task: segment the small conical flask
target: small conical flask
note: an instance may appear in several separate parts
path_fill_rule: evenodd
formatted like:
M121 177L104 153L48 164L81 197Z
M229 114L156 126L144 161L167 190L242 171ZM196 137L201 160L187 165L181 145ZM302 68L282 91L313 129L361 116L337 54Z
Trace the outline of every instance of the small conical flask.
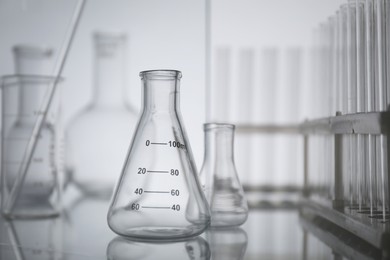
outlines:
M244 192L239 180L234 162L233 148L234 138L234 132L235 126L231 124L210 123L204 124L205 138L205 154L204 163L200 175L201 182L209 204L211 213L211 227L220 227L237 226L243 224L246 220L248 216L248 207Z
M114 194L108 214L108 223L111 229L118 234L129 237L147 239L158 239L162 238L175 239L199 235L209 226L210 216L208 205L200 185L190 146L182 121L179 104L179 84L181 76L181 72L173 70L153 70L139 73L143 84L143 109L118 183Z
M93 98L91 102L71 120L66 130L66 149L65 164L67 183L73 183L85 196L105 199L109 199L112 194L122 163L126 155L127 147L130 141L129 135L134 129L137 120L135 110L129 105L124 96L126 85L125 79L126 67L126 54L127 37L124 33L106 32L95 32L93 36L94 52L94 81Z

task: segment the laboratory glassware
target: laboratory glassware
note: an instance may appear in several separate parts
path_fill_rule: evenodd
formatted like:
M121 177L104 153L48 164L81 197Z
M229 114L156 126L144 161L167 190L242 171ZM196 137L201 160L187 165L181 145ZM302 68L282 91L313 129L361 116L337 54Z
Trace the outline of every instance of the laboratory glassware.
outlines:
M59 80L53 77L45 76L51 71L53 50L49 48L31 45L17 45L12 48L15 66L15 74L2 77L2 185L2 213L9 218L24 218L57 216L60 211L60 187L59 183L60 159L60 140L61 136L59 110L59 94L52 96L52 107L45 111L43 104L51 84ZM35 128L36 120L45 113L45 118L38 136ZM27 160L30 146L30 139L34 139L36 146L31 155L31 160Z
M51 109L46 112L46 119L37 138L37 144L25 176L21 180L23 165L22 161L27 149L29 139L32 134L37 117L42 112L42 102L45 94L55 78L47 76L31 75L11 75L2 77L2 124L3 128L2 137L2 213L9 218L28 218L57 216L60 211L59 158L59 144L60 132L58 128L58 107L59 103L58 96L53 97ZM20 190L14 196L11 192L17 181L21 183Z
M365 0L364 4L365 30L365 56L366 60L365 73L365 93L366 101L365 99L366 108L367 112L371 112L375 111L375 91L374 72L375 68L374 61L374 37L373 22L374 18L373 11L373 4L372 0ZM375 152L376 150L375 136L369 133L367 143L368 148L367 151L367 156L368 158L367 163L368 183L369 189L368 193L370 210L370 215L373 215L377 200L376 185L375 160L376 156Z
M209 203L211 214L211 227L236 226L243 224L246 220L248 216L248 207L244 192L239 180L235 166L233 150L234 134L235 126L231 124L211 123L204 124L205 138L205 156L203 166L200 175L201 183Z
M161 259L202 260L210 260L210 249L206 240L199 236L197 237L183 240L163 242L159 241L141 241L131 240L121 237L114 238L109 244L107 248L107 259L110 260L150 260Z
M25 44L24 45L20 44L21 45L15 45L12 49L13 53L14 65L15 74L20 75L50 75L53 65L53 56L54 52L52 48Z
M81 16L85 1L81 0L77 6L73 16L70 28L58 59L58 64L55 68L53 75L55 75L47 90L34 123L30 137L26 138L28 140L24 154L21 161L18 163L21 165L18 176L9 192L8 200L6 202L5 211L9 212L12 211L15 206L16 201L19 197L27 174L29 170L38 142L42 130L46 122L46 118L55 98L58 83L61 81L60 76L64 66L67 55L69 52L70 46L72 42L74 34Z
M236 88L236 92L235 94L237 98L234 99L235 105L235 115L234 122L241 124L249 124L253 123L254 107L253 96L253 92L256 88L255 87L255 52L254 48L244 48L239 51L238 56L238 66L237 70L239 79L240 79L239 84L240 88ZM239 170L242 183L247 184L247 185L256 180L255 177L251 176L251 172L253 172L253 158L252 156L254 148L254 137L250 135L241 135L237 137L238 140L236 148L238 152L236 160L237 166Z
M388 111L387 100L386 74L389 72L386 68L386 47L385 43L386 39L386 25L385 0L374 0L375 32L375 44L376 42L375 57L376 71L375 75L376 91L376 107L377 111ZM386 222L386 216L390 207L388 189L388 175L387 136L382 134L377 136L376 135L377 155L376 159L377 171L377 185L378 209L381 213L383 222Z
M357 112L367 112L366 107L365 100L365 70L366 62L365 57L365 28L364 23L365 19L364 12L364 2L361 0L355 0L356 12L356 65L357 71L356 75L357 99ZM368 180L366 172L367 168L365 159L367 158L366 152L367 148L366 146L368 138L367 135L363 135L359 134L357 137L357 170L359 190L358 191L358 203L359 211L361 211L368 206L368 191L367 180Z
M72 183L86 196L97 197L108 199L111 195L129 144L130 140L129 136L132 132L136 123L136 112L126 101L124 97L126 68L126 47L127 41L126 34L110 32L96 32L93 37L94 51L94 89L92 102L73 118L69 124L66 133L66 164L67 182Z
M151 239L174 239L198 235L206 229L210 221L210 215L208 205L199 183L196 168L188 139L183 126L179 104L179 87L181 72L174 70L151 70L139 73L143 84L143 109L118 183L112 201L108 214L108 223L111 229L118 234L129 237Z
M244 259L245 254L248 242L248 237L246 232L242 229L238 227L234 227L230 228L212 228L208 229L206 233L208 242L210 246L211 256L213 260L240 260Z
M64 231L62 226L63 222L63 218L41 218L39 219L25 219L1 220L0 225L3 225L3 230L0 229L3 233L3 243L9 241L16 246L9 247L12 250L0 250L0 259L43 260L57 260L64 259L62 254L57 254L53 252L63 252L63 237Z

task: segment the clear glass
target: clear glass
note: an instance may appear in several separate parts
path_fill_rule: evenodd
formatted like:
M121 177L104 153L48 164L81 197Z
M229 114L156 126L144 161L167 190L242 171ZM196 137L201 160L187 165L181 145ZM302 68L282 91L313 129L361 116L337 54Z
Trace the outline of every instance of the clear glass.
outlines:
M2 240L2 248L0 251L0 259L6 259L13 260L17 259L24 260L61 260L66 258L59 252L64 252L64 242L63 237L64 231L62 218L42 218L40 219L27 219L7 220L0 219L0 237ZM9 246L4 246L4 244L13 243L9 250L5 249Z
M61 193L60 184L60 150L61 128L59 112L59 91L54 95L49 111L42 111L43 101L50 87L56 79L48 76L52 70L53 52L50 48L32 45L16 45L12 48L15 68L15 75L11 75L2 77L2 147L1 190L2 214L8 218L38 218L58 216L60 212L60 197ZM46 117L38 137L31 161L25 171L24 163L26 159L27 147L33 135L37 117L46 112Z
M153 70L140 73L143 85L143 109L123 169L122 173L116 188L108 214L108 223L111 229L118 234L128 237L150 239L175 239L198 235L206 229L210 221L210 215L208 205L199 183L196 168L188 139L183 126L179 104L179 84L181 76L181 72L173 70Z
M238 177L234 161L233 147L234 141L234 130L235 126L230 124L223 124L212 123L204 125L205 137L205 153L203 166L200 174L201 182L210 206L211 214L211 227L218 227L237 226L242 224L247 220L248 214L248 206L246 198Z
M339 16L340 30L341 34L340 41L340 58L341 60L340 87L342 90L340 93L342 97L342 114L346 114L349 112L348 109L348 72L348 44L347 38L348 32L347 34L348 14L348 4L343 4L340 8Z
M46 115L46 119L40 132L34 152L25 177L21 179L23 159L36 122L37 116L42 113L41 107L44 97L55 78L44 76L20 75L12 75L2 77L2 187L2 213L9 218L33 218L57 216L60 212L59 155L59 144L60 132L58 128L58 110L59 104L57 95L54 98L50 109ZM22 182L21 189L11 196L11 192L18 181Z
M365 54L365 25L364 0L355 0L356 12L356 47L357 53L356 58L357 78L356 82L357 90L357 112L367 112L366 107L365 100L366 102L365 93L366 84L365 77L365 69L366 65ZM358 191L358 206L359 210L366 210L369 204L368 199L368 175L366 171L367 167L366 168L367 148L368 136L359 134L357 137L357 170L359 190Z
M12 48L13 54L15 70L15 74L30 75L51 75L53 67L53 55L54 51L51 48L32 45L16 45Z
M115 182L121 170L121 166L126 155L127 147L130 141L129 136L134 129L136 122L136 112L126 101L124 96L126 65L126 35L115 33L105 33L99 32L94 34L94 48L95 52L94 73L94 90L92 102L87 106L70 121L66 133L66 164L67 182L72 183L86 196L97 197L109 200L115 186Z
M387 92L386 79L388 72L386 68L386 11L385 0L374 0L375 40L376 45L375 56L376 72L375 76L376 90L376 109L379 111L387 111ZM382 221L385 222L387 217L389 208L388 179L387 140L388 137L384 135L375 136L376 139L377 151L376 163L377 167L377 185L378 209L381 213Z
M365 96L366 98L365 103L367 112L375 111L376 104L375 99L376 94L375 85L375 76L374 69L375 71L374 48L374 25L373 0L365 0L364 8L365 18L365 50L366 68L365 72L366 92ZM367 166L369 177L368 181L369 183L369 188L368 193L370 209L370 215L373 215L377 203L376 180L375 159L376 161L376 144L374 135L368 135L367 146L368 146L367 153L368 160L367 161Z
M117 237L109 243L107 250L107 260L137 260L142 259L146 260L163 259L199 260L210 260L210 250L207 241L200 237L191 238L186 240L162 242L160 241L156 242L150 241L134 241L126 239L122 237Z
M390 109L390 0L385 0L384 4L385 8L384 10L385 14L384 21L386 28L386 43L385 47L386 53L386 63L387 73L384 73L387 75L386 82L386 90L387 96L386 105L388 112ZM388 218L390 213L390 183L389 168L389 164L388 160L385 160L385 166L384 164L385 171L384 176L385 190L384 192L387 199L385 207L387 208L387 216L383 216L383 219ZM386 144L384 158L389 158L389 148ZM384 141L387 141L387 145L389 143L387 139L390 136L386 136Z
M211 254L212 260L239 260L244 259L247 246L248 242L248 237L246 232L242 229L238 227L234 227L232 228L212 228L207 231L207 239L210 245Z

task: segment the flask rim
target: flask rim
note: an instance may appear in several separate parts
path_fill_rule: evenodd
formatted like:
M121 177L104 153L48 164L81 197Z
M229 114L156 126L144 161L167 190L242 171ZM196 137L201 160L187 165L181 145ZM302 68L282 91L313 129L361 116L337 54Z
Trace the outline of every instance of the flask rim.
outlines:
M121 31L109 31L97 30L99 31L95 31L92 33L95 46L99 47L102 46L110 46L114 44L114 46L117 45L126 43L127 39L128 38L126 33Z
M22 55L27 58L33 59L35 58L39 58L50 57L53 53L53 49L47 46L34 45L30 44L17 44L12 47L12 51L17 54Z
M50 76L44 75L37 75L17 74L12 74L8 75L5 75L1 77L0 78L0 89L4 89L8 87L11 87L18 86L22 83L23 84L36 84L40 83L47 84L53 83L57 80L57 83L61 83L65 80L64 79L63 77Z
M181 71L177 70L161 69L158 69L154 70L148 70L142 71L138 74L141 78L142 79L146 77L151 78L175 78L179 79L183 76L182 75Z
M208 130L224 128L230 129L234 130L235 129L235 125L234 124L224 123L218 123L212 122L214 123L207 123L203 124L204 128L204 130Z

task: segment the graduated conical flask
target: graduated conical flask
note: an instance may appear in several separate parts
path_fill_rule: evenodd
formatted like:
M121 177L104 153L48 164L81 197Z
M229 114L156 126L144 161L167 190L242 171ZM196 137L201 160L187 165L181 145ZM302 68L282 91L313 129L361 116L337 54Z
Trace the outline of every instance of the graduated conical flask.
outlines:
M140 73L143 86L143 109L118 183L114 194L108 214L108 223L111 229L118 234L129 237L145 239L157 239L162 238L175 239L197 235L203 232L209 224L210 216L208 205L199 183L196 169L188 139L182 123L179 102L179 84L181 76L181 72L173 70L153 70Z

